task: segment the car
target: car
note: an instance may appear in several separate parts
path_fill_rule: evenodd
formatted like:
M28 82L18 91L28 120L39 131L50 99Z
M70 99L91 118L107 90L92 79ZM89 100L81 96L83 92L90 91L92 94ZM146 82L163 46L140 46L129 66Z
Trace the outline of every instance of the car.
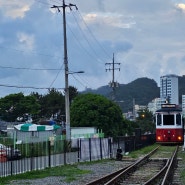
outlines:
M0 143L0 156L6 157L8 159L6 160L20 159L21 158L21 154L20 150L12 147L6 146Z

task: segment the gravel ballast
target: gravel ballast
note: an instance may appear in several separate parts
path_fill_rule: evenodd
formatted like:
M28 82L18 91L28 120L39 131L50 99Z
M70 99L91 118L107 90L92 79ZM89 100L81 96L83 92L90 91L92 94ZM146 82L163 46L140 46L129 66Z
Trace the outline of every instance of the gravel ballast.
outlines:
M113 160L111 161L92 164L80 164L79 163L78 168L84 170L89 170L92 172L75 178L77 179L69 183L65 182L65 177L63 176L58 176L53 177L53 176L40 179L34 179L36 180L31 179L23 180L15 180L10 182L9 184L12 185L23 185L27 184L32 185L44 185L42 184L49 185L54 185L52 184L59 185L82 185L92 181L101 177L105 175L109 174L114 171L116 171L128 165L131 162L121 161L117 161Z

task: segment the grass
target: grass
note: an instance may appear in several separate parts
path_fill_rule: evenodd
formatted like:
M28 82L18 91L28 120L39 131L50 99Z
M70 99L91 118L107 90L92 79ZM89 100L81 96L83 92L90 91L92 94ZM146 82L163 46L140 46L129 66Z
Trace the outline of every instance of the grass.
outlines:
M180 173L180 177L183 183L185 184L185 151L182 151L181 147L179 150L178 157L179 158L181 158L183 160L178 162L182 163L184 168L182 168Z
M138 150L136 150L128 154L127 156L135 159L139 158L139 157L147 154L159 145L155 144L154 145L148 146Z
M47 177L52 177L50 176L56 177L56 176L60 177L64 177L64 181L68 183L74 181L78 179L85 174L91 173L91 171L89 170L82 170L78 168L78 165L90 165L98 163L102 163L107 162L112 160L110 159L105 159L103 160L94 161L88 162L82 162L77 164L71 165L60 166L51 168L47 168L43 170L27 172L23 174L20 174L12 176L4 177L0 178L0 185L6 185L10 183L10 181L15 180L22 180L41 179ZM127 155L129 157L137 159L138 158L145 155L151 151L159 145L155 144L154 145L148 146L138 150L132 152ZM185 165L185 150L184 152L180 152L178 157L182 158L182 161ZM185 167L181 172L181 177L184 183L185 181ZM29 184L29 183L30 182L26 183Z
M62 166L51 168L47 168L43 170L39 170L23 173L25 174L20 174L12 176L4 177L0 178L0 185L5 185L10 183L10 181L15 180L23 180L38 179L47 177L56 176L65 177L65 182L70 182L76 180L81 176L88 173L92 173L91 172L90 170L82 170L77 167L77 165L64 165L66 166Z
M64 165L56 167L48 168L47 168L43 170L39 170L23 173L25 174L21 174L5 177L0 178L0 185L6 185L10 183L10 181L17 180L27 180L36 179L40 179L53 176L54 177L64 177L64 181L68 183L74 181L78 179L85 174L88 174L92 172L89 170L82 170L78 168L78 165L90 165L98 163L102 163L110 161L110 159L103 159L105 160L100 160L88 162L82 162L77 164L69 165ZM29 184L29 183L30 182L26 183Z

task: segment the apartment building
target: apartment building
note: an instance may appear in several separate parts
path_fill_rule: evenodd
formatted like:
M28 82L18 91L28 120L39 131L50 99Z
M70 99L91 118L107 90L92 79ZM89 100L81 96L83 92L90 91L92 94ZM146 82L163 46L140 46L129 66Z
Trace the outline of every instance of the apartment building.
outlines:
M174 104L179 105L179 93L178 80L178 76L173 74L168 74L170 75L161 76L160 79L160 97L161 99L165 99L170 103Z
M156 98L151 101L153 102L149 102L148 105L148 109L151 113L152 111L152 114L156 114L154 113L159 109L161 109L161 104L162 104L166 103L166 99Z
M185 95L182 95L182 107L183 117L185 117Z

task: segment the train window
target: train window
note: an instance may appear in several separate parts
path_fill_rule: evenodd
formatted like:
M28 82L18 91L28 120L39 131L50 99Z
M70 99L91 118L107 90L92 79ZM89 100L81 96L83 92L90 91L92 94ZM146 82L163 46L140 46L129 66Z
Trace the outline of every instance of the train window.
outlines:
M174 125L174 115L163 115L163 125Z
M161 115L159 113L157 116L157 125L161 125Z
M178 114L176 116L176 123L177 125L181 125L181 116L182 115Z

